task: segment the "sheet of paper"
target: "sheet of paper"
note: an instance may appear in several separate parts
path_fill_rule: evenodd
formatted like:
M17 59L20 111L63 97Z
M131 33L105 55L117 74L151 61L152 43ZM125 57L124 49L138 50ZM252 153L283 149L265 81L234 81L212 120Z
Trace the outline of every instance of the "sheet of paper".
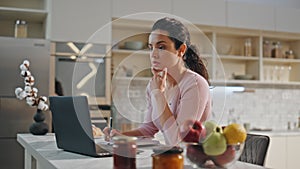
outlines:
M147 146L160 145L160 142L159 141L152 138L146 137L138 137L138 139L136 141L137 146ZM94 140L96 144L109 145L113 145L113 141L105 141L103 137L99 138L95 138Z

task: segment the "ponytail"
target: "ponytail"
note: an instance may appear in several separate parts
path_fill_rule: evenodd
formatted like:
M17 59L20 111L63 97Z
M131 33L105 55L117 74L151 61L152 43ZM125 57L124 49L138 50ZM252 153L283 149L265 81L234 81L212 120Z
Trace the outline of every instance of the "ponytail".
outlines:
M208 71L207 71L206 67L203 62L201 58L200 57L199 51L197 49L195 45L189 45L187 50L184 56L184 61L186 65L188 68L202 76L204 78L205 78L208 83L209 84L210 84L209 79Z

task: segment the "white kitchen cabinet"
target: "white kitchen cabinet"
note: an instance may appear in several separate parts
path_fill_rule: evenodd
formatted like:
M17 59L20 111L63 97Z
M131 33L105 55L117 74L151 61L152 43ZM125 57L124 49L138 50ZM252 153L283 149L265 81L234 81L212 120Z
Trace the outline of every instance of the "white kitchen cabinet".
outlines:
M177 16L181 17L195 24L212 25L221 26L225 26L226 24L226 2L223 0L184 0L186 1L178 0L174 0L173 3L173 14Z
M300 33L300 24L299 20L300 12L300 8L291 7L287 7L277 6L276 9L275 17L276 19L276 31L291 32L293 32Z
M299 168L299 164L300 148L300 144L299 146L300 140L300 136L287 136L287 154L286 159L287 169L297 169Z
M164 13L171 14L172 10L171 11L172 4L172 0L162 0L164 1L158 0L151 0L153 1L145 0L113 0L112 3L112 15L115 19L116 18L124 17L132 19L151 20L157 20L157 19L162 17L162 15L158 13ZM154 12L150 15L149 12Z
M266 158L265 163L265 167L269 168L278 169L286 169L286 159L287 155L286 136L270 136L270 142Z
M45 38L46 35L47 19L49 15L48 14L47 6L48 0L29 0L25 1L21 0L8 0L6 1L1 1L0 4L0 16L1 20L0 25L1 29L0 30L0 36L3 36L14 37L14 29L15 21L18 20L23 20L27 22L27 38Z
M300 140L300 136L297 134L290 134L292 135L286 134L287 135L282 134L284 135L271 135L270 138L270 143L265 163L265 167L269 168L278 169L298 169L299 167L300 146L299 144Z
M242 1L227 0L227 5L227 26L231 27L246 28L252 29L269 30L275 30L275 3L263 4L265 3L240 2Z
M50 9L51 17L50 16L51 23L49 37L52 41L65 41L86 42L88 39L91 42L98 43L111 44L111 25L108 24L111 22L111 1L107 0L89 0L88 2L83 0L62 0L64 1L56 0L52 0ZM97 33L92 37L91 37L96 31Z

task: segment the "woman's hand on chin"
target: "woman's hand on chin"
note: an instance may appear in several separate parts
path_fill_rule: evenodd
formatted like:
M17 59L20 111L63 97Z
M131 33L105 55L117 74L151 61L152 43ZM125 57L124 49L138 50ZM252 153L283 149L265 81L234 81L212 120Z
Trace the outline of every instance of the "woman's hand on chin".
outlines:
M150 86L151 84L151 89L153 90L158 89L162 92L164 92L166 87L167 70L167 68L165 68L162 70L158 70L152 67L151 70L153 74L153 76Z

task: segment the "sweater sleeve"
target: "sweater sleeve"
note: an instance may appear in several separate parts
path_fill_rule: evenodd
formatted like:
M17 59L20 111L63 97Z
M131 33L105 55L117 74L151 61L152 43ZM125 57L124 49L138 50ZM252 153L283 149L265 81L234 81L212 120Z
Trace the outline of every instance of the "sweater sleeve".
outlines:
M209 113L210 107L210 103L209 88L205 80L201 78L197 78L186 82L181 89L181 96L176 111L177 114L173 114L164 124L161 129L163 132L166 143L172 145L176 145L181 142L180 133L180 127L186 120L191 119L196 120L200 120L203 115L205 116Z
M154 136L159 130L155 125L152 120L152 115L153 107L151 103L150 90L149 86L148 84L146 91L147 108L147 113L145 115L144 121L142 125L139 127L139 131L142 133L146 136L150 136L154 137Z

